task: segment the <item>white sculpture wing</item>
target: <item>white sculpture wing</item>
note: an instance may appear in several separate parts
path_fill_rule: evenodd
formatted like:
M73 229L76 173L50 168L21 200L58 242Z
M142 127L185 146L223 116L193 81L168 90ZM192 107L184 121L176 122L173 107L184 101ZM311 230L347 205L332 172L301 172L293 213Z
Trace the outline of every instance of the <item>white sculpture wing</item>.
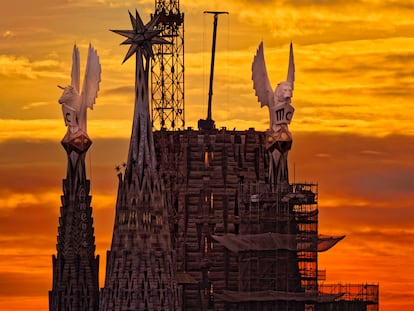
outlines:
M99 83L101 80L101 66L99 62L99 57L97 54L96 50L94 50L91 44L89 46L87 63L86 67L85 76L83 83L83 87L81 96L82 100L82 106L86 109L88 106L92 110L99 90Z
M289 63L288 69L287 80L286 81L290 82L292 85L292 91L294 87L295 75L295 67L294 60L293 47L291 42L290 46Z
M253 86L255 90L255 94L258 98L258 100L261 104L261 107L266 106L270 106L273 102L274 94L268 78L264 56L263 47L263 41L259 45L258 49L253 61L252 68L252 74Z
M79 50L75 43L72 57L72 64L71 81L71 85L75 88L78 93L80 93L80 59Z

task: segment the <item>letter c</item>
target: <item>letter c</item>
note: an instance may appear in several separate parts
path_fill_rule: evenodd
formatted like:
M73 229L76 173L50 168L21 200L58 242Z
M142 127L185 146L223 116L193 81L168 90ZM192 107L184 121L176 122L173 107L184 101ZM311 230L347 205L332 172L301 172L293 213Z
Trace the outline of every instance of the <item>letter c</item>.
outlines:
M70 113L66 113L65 115L65 119L67 123L71 123Z

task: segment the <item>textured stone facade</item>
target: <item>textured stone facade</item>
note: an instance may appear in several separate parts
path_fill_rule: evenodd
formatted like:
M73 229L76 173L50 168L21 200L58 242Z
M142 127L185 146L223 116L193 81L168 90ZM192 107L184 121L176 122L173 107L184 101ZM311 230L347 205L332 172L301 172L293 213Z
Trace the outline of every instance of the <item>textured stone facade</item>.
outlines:
M292 310L304 310L304 302L294 302L295 298L287 298L281 294L275 298L266 297L256 302L240 299L240 296L257 295L266 291L288 293L305 293L296 247L296 235L300 233L293 202L282 202L282 198L293 191L293 186L284 185L274 192L269 185L268 180L269 155L264 146L265 133L251 129L246 131L228 131L224 129L203 132L191 130L172 132L161 131L155 133L156 152L171 204L171 230L174 244L177 254L178 273L191 276L182 281L184 310L277 310L274 308L287 306ZM262 233L279 233L294 239L291 250L274 248ZM246 246L236 253L233 247L227 247L223 241L239 239L250 235L252 244L262 243L269 244L268 248L262 249ZM317 229L312 232L314 243L313 251L316 255ZM312 201L313 209L317 212L316 201Z
M89 194L90 188L90 181L86 179L85 170L85 158L86 152L91 143L89 139L86 148L75 149L70 147L77 142L63 141L62 143L67 151L68 159L67 177L63 181L63 194L61 198L62 204L60 211L57 245L57 256L53 255L53 280L52 289L49 293L49 311L73 310L80 311L97 311L99 307L99 287L98 282L99 256L95 256L95 242L91 202L92 198Z

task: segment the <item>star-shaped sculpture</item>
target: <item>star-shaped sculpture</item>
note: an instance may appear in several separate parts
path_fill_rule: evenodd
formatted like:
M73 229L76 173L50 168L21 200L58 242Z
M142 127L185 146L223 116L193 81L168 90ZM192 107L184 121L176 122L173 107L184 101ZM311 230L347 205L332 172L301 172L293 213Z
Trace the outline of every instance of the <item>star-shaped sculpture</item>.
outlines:
M123 61L123 63L140 50L147 59L154 56L152 48L152 44L166 44L171 43L159 36L162 30L155 29L155 27L158 23L159 15L154 16L145 26L137 10L136 13L136 18L129 12L131 22L133 29L131 30L110 30L127 38L127 39L120 44L124 45L128 44L131 45Z

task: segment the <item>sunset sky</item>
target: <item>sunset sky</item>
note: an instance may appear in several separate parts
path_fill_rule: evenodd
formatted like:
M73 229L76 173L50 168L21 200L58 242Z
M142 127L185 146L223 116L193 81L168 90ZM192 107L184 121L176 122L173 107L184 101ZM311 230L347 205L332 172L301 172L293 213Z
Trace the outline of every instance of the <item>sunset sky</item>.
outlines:
M289 158L291 181L319 182L319 230L325 234L345 234L346 238L328 252L320 254L319 268L328 270L326 283L380 283L380 311L413 310L414 304L414 83L414 0L288 0L282 1L260 0L195 1L183 0L179 4L185 16L185 102L186 125L196 127L197 120L206 116L212 27L213 17L202 13L206 10L230 11L219 17L213 107L213 117L218 127L265 130L268 125L268 111L257 102L251 82L251 64L259 42L263 40L265 57L272 86L286 78L290 42L293 42L296 67L296 81L292 103L296 110L291 126L294 142ZM146 23L156 1L98 0L11 0L0 3L0 310L47 310L52 277L51 256L55 252L62 180L66 173L66 154L60 143L66 131L58 101L62 91L55 86L70 84L71 56L74 43L80 47L82 78L89 42L98 50L102 67L102 81L96 105L88 115L88 134L94 142L87 156L87 176L91 178L97 251L100 256L101 287L105 270L105 252L110 248L117 182L115 166L126 160L133 106L134 60L121 64L128 47L118 45L123 39L108 29L130 29L128 11L137 9Z

